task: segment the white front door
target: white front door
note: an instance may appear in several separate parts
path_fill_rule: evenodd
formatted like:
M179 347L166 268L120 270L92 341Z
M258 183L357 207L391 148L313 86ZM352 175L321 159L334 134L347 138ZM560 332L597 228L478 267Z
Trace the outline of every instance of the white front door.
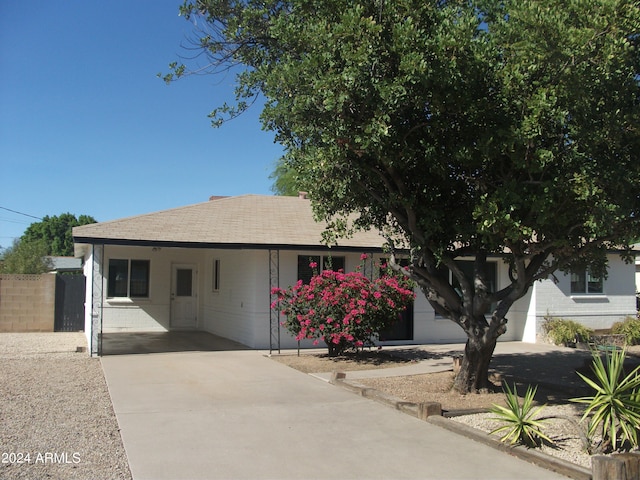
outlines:
M187 264L173 264L172 269L171 302L171 327L178 329L195 329L197 325L197 271L195 265Z

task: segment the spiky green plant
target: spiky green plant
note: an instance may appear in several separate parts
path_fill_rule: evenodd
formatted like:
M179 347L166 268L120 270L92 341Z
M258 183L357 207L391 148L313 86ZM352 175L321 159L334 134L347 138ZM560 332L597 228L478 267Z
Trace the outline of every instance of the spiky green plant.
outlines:
M577 374L596 392L593 396L576 398L571 401L588 405L582 417L582 422L591 415L587 434L592 437L600 427L602 436L602 451L615 451L627 441L633 447L638 447L640 420L640 367L635 368L632 372L624 376L624 361L626 357L626 349L610 351L605 354L606 361L602 360L602 355L597 352L593 352L592 370L595 378L592 379L580 373Z
M512 444L520 443L531 447L539 446L542 440L552 443L551 439L543 433L544 420L536 418L544 407L544 405L534 408L533 400L538 387L528 386L522 404L520 404L515 382L512 391L505 382L503 389L505 396L507 407L494 404L489 412L498 416L492 419L503 423L504 424L490 432L491 434L507 431L500 439L503 443L508 441Z

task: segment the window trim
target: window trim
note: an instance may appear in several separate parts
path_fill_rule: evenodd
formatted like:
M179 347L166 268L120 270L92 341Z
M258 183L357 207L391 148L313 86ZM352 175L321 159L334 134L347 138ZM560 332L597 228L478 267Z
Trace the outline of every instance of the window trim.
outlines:
M125 258L109 258L108 263L106 298L111 301L136 301L147 300L150 298L151 270L151 259ZM126 281L126 296L118 295L111 295L111 293L117 293L111 291L111 281L112 261L127 262ZM146 278L144 279L145 289L146 290L145 295L131 295L132 273L132 262L137 262L146 264Z

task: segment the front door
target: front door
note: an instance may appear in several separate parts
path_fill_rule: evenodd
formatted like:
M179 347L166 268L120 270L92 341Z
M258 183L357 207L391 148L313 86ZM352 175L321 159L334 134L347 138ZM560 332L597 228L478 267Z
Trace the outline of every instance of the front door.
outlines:
M197 325L197 271L194 265L184 264L174 264L172 268L171 303L171 328L182 329L195 329Z

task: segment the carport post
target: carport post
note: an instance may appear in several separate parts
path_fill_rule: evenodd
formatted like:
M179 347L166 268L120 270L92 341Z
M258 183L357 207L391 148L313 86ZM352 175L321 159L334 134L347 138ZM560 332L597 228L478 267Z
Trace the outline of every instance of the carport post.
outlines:
M279 305L275 308L271 309L271 305L277 299L277 295L272 293L274 288L279 288L279 250L273 250L269 249L269 277L270 281L269 290L269 294L270 330L270 354L276 349L280 354L280 310Z
M103 287L104 283L103 274L104 252L104 244L92 244L92 287L91 314L90 356L102 356L102 331L103 309Z

